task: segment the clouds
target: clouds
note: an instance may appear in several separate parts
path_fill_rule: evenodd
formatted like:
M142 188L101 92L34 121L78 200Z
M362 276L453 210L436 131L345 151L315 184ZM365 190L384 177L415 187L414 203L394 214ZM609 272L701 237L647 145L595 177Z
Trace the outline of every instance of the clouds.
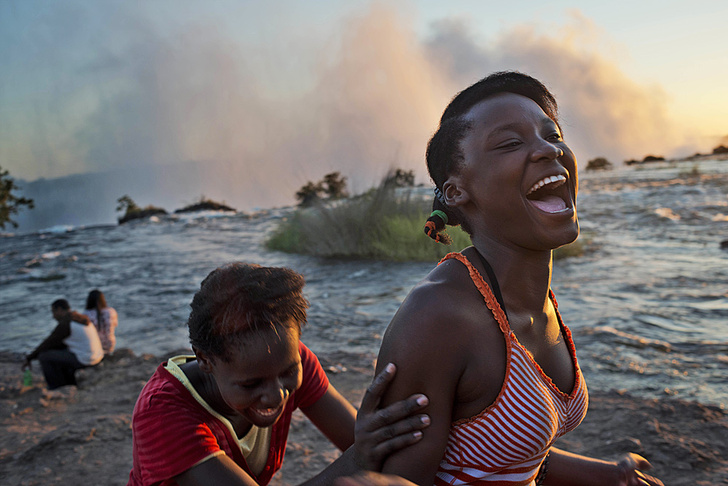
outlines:
M668 118L666 96L659 86L643 86L629 79L619 68L617 64L594 49L601 38L597 28L577 14L569 27L545 34L532 26L524 25L501 32L490 43L483 45L477 43L465 24L454 22L444 22L439 24L428 43L432 59L449 72L452 79L460 80L463 87L490 71L513 69L523 71L543 81L554 93L560 106L561 120L567 140L580 158L585 161L596 156L605 156L618 163L627 158L641 157L648 153L671 154L684 141L673 121Z
M653 153L669 156L675 148L692 149L668 114L668 99L658 86L643 86L624 75L608 38L588 20L576 14L568 25L540 27L519 25L483 36L470 25L447 17L434 24L425 38L418 36L409 20L395 9L378 3L345 14L338 23L308 42L298 34L293 43L285 31L257 39L236 34L247 29L244 15L226 23L220 13L197 11L192 3L170 18L128 2L81 3L65 2L46 5L39 13L19 12L17 16L29 15L34 24L13 38L23 51L0 50L7 69L0 82L0 157L15 176L32 178L117 169L141 170L151 166L183 170L190 162L200 164L208 176L186 194L166 194L166 199L190 200L202 193L243 208L291 203L296 188L335 169L348 176L355 190L365 190L393 166L415 170L419 181L426 181L423 150L446 104L455 93L493 70L518 69L538 77L553 90L559 101L567 139L582 161L604 155L616 162ZM143 204L153 195L137 195ZM157 192L165 190L164 181L159 180ZM131 192L130 188L118 188L120 194Z

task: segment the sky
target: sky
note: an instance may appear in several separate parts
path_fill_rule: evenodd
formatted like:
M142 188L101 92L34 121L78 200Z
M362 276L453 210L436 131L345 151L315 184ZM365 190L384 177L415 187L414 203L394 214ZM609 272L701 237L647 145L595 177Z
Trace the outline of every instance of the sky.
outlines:
M542 80L557 97L566 140L582 163L601 155L616 163L650 154L675 157L709 152L728 135L728 2L720 0L662 1L453 1L281 0L256 1L232 0L81 1L0 0L0 166L25 182L77 174L164 167L182 170L185 164L199 164L225 181L222 195L248 206L288 202L297 188L334 170L348 177L353 191L364 190L394 167L415 171L419 183L427 181L423 151L444 107L456 93L491 72L515 68ZM119 188L119 193L133 193L133 188ZM201 189L190 188L189 200ZM152 194L139 195L154 203Z

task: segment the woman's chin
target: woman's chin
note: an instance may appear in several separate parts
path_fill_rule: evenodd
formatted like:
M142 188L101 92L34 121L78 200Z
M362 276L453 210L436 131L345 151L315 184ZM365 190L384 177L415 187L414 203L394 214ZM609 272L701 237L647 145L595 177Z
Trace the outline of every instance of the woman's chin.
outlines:
M577 221L573 228L567 232L564 232L563 236L559 240L556 246L552 249L555 249L563 247L573 243L578 239L580 233L580 229Z

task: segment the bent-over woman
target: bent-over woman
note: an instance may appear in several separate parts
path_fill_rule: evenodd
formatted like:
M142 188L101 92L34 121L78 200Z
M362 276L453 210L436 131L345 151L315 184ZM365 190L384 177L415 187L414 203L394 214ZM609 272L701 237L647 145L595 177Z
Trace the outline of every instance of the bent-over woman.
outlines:
M192 302L188 325L194 356L176 356L160 365L140 394L133 412L133 466L128 485L266 485L283 461L292 413L299 408L343 454L325 470L304 484L331 484L335 478L366 470L377 470L388 453L416 442L430 419L417 413L428 401L419 393L380 411L376 410L380 396L396 370L391 366L377 376L364 398L359 413L331 385L316 356L300 341L301 327L306 321L307 302L303 296L304 278L290 269L235 263L216 269L205 278Z

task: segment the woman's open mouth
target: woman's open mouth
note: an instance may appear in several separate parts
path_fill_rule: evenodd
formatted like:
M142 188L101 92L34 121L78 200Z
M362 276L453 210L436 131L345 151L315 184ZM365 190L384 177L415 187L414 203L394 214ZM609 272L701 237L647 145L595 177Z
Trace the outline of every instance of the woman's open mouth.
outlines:
M284 400L281 404L274 408L258 408L250 407L247 412L253 417L251 418L256 418L260 424L255 424L258 425L265 426L272 425L276 422L283 411L283 407L284 407L286 403Z
M535 207L543 212L554 214L572 210L572 200L567 183L567 178L563 175L559 174L545 177L533 184L526 194L527 200Z

